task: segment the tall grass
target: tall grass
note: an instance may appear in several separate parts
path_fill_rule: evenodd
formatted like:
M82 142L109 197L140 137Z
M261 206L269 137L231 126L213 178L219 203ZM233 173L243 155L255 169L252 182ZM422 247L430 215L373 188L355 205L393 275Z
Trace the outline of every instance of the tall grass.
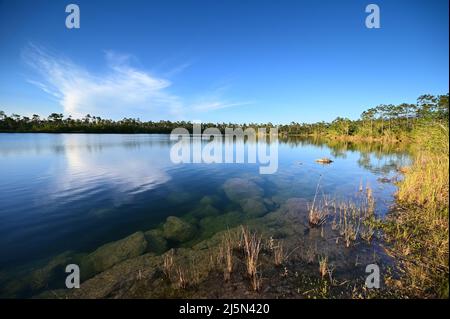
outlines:
M174 264L174 253L173 249L170 249L163 257L163 271L167 279L171 280L171 275Z
M237 241L234 235L228 230L223 236L221 244L219 248L219 264L223 266L224 276L224 280L228 282L231 278L231 275L233 271L233 250L237 245Z
M448 297L449 261L449 217L448 213L449 199L449 137L448 126L436 125L421 126L414 134L415 155L414 164L405 172L404 180L400 182L397 197L399 205L399 211L387 226L386 231L387 238L393 242L393 253L397 255L401 261L401 267L403 272L402 285L407 294L417 297Z
M257 292L260 288L260 276L258 272L259 261L259 256L261 249L261 236L258 236L256 232L252 233L246 228L242 226L242 233L244 246L245 258L245 262L247 271L251 284L253 290Z
M411 168L406 172L404 181L400 185L398 193L398 199L402 202L410 203L426 207L431 208L437 212L443 212L448 211L449 173L449 136L448 127L439 125L421 128L415 135L416 154L414 163Z

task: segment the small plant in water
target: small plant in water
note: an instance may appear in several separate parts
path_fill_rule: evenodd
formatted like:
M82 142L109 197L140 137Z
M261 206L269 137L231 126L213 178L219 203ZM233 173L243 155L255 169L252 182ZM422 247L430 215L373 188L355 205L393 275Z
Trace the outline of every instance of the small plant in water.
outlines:
M178 267L176 272L177 276L177 284L178 288L183 289L187 288L188 284L188 280L186 275L184 271L180 268L182 267Z
M352 243L358 239L358 237L365 240L370 243L375 233L375 226L376 222L375 213L375 202L372 190L367 184L365 190L358 192L357 196L354 201L334 201L332 205L334 212L334 217L332 223L332 230L338 230L343 239L346 247L350 247ZM360 191L362 186L360 185ZM336 241L338 244L339 240Z
M326 256L319 256L319 271L322 278L324 278L328 273L328 257Z
M245 260L247 272L251 283L252 289L257 292L260 288L260 278L258 272L258 261L259 255L261 248L261 236L259 236L255 233L251 233L249 230L242 226L242 233L244 249L245 256L246 260Z
M317 185L315 195L312 203L310 207L308 204L309 218L309 224L314 227L316 227L320 226L325 223L327 215L328 215L327 211L328 201L324 195L324 198L323 203L317 202L316 203L318 191L320 186L320 178L319 181Z
M174 262L174 253L173 249L171 249L164 255L163 260L163 271L167 279L168 278L170 281L171 277L171 273L173 268Z
M274 246L272 250L273 252L274 259L274 263L276 266L280 266L284 261L285 259L283 246L282 242L279 242L278 244Z
M225 266L224 269L224 278L225 282L230 280L233 269L233 255L234 241L232 238L232 234L228 231L224 236L222 240L221 253L221 257L223 258Z

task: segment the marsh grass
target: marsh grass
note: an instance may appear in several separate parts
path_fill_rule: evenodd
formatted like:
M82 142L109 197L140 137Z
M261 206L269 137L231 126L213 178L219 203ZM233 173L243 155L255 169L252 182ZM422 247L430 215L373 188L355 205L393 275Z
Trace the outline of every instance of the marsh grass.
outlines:
M163 256L163 272L167 279L171 280L171 276L174 264L174 251L175 250L171 249Z
M414 134L415 156L414 162L410 168L405 171L403 181L399 182L399 189L397 195L398 209L384 225L384 229L387 240L393 243L390 253L394 255L401 261L400 268L403 273L401 281L401 288L405 293L414 297L438 297L449 298L449 217L448 213L449 199L449 137L448 126L434 124L421 127Z
M323 233L324 229L323 226L331 214L332 216L331 228L338 231L341 237L344 241L346 247L350 247L353 242L360 238L370 243L375 233L375 228L377 221L375 214L375 201L372 190L369 184L364 187L361 179L355 198L343 201L331 198L322 193L321 198L318 197L320 186L320 178L316 188L315 195L311 205L308 204L308 219L310 227L322 227L322 237L324 237ZM339 236L336 240L337 244L339 241Z
M273 251L274 263L276 266L280 266L284 262L285 258L284 250L282 241L281 243L280 241L275 247L274 245Z
M284 262L287 257L284 252L284 247L282 241L276 240L271 236L267 241L266 246L267 248L271 253L273 257L275 266L280 266Z
M253 291L259 291L261 283L261 279L258 270L259 263L258 265L259 256L261 249L261 243L262 237L255 232L250 232L246 227L242 226L242 240L244 249L245 257L245 263L248 277L249 277Z
M176 272L177 285L179 289L186 289L188 286L189 281L185 271L180 267L177 267Z
M324 278L327 276L328 272L328 257L326 256L319 256L319 272L322 278Z
M321 200L318 199L318 193L320 188L320 184L321 176L316 187L316 189L312 204L310 206L308 203L308 218L310 226L314 227L318 227L324 224L328 215L328 208L327 197L323 195Z
M350 247L354 241L360 238L370 243L375 233L375 228L377 224L377 220L375 214L375 202L372 190L368 183L364 189L361 182L357 196L352 200L342 201L336 200L330 201L331 211L333 212L332 229L337 230L344 241L346 247ZM337 238L337 244L339 241Z
M224 280L228 282L231 278L231 275L233 271L233 252L234 248L238 245L236 239L230 231L227 231L222 238L222 242L219 249L220 250L219 255L219 263L223 266L224 276Z

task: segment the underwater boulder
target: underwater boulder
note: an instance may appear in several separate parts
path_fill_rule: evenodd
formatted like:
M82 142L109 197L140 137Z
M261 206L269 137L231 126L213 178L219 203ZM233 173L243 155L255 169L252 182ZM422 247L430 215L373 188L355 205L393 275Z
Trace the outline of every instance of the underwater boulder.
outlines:
M201 234L202 238L210 237L217 233L217 232L225 230L231 227L234 227L242 222L243 218L242 213L236 211L232 211L218 216L208 216L199 221L199 225L201 229Z
M204 196L200 199L199 203L204 206L211 205L213 205L221 199L217 198L219 197L215 195L211 196L208 195Z
M307 212L308 202L306 199L302 198L295 197L293 198L289 198L282 206L283 211L290 214L297 214Z
M216 216L220 214L220 211L216 208L214 206L207 204L209 205L200 205L195 208L191 213L192 216L196 218L201 218L209 216Z
M38 262L36 266L33 266L34 270L24 273L20 271L17 273L4 273L0 281L0 298L23 298L34 294L44 289L51 288L55 288L63 286L67 275L65 272L65 267L69 264L78 262L77 255L70 251L68 251L43 262Z
M105 244L86 256L81 261L80 270L82 278L87 278L95 274L103 271L125 260L142 255L147 250L147 242L143 232L139 231L123 239L113 242Z
M264 192L262 188L255 183L251 181L241 178L231 178L226 181L223 186L223 190L229 199L234 202L239 202L246 199L253 198L258 198L263 196Z
M158 254L160 254L168 250L168 245L167 241L164 237L163 235L163 231L159 229L152 229L145 232L144 235L147 242L147 252L152 252Z
M262 198L251 198L247 199L241 200L241 207L244 213L247 214L252 217L259 217L267 213L268 211L266 207Z
M33 290L39 290L53 285L50 284L55 281L57 277L62 280L59 281L64 284L64 280L67 275L65 272L65 267L69 264L73 263L73 252L66 252L51 259L44 267L37 269L32 272L29 280L30 284L30 288Z
M330 159L325 157L326 158L322 158L316 159L316 162L322 164L330 164L334 161Z
M163 227L163 234L164 238L172 241L181 242L187 241L191 239L195 234L195 228L190 224L184 221L177 217L173 216L169 216L166 221Z

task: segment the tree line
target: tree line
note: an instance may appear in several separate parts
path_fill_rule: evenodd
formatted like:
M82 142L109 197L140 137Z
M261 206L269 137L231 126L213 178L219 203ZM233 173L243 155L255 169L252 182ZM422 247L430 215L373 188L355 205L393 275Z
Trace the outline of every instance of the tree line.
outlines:
M275 125L271 123L247 123L243 124L223 123L202 123L202 129L209 127L215 127L224 132L226 127L258 128L263 127L270 128L277 127L280 135L352 136L385 139L400 139L413 130L416 125L424 122L439 123L448 125L449 117L449 93L435 96L427 94L420 96L415 104L402 103L398 105L388 104L379 105L363 112L358 120L338 117L331 122L303 123L293 122L283 125ZM175 128L182 127L192 132L192 123L187 121L143 121L132 118L126 118L116 121L95 116L87 115L83 118L74 119L70 116L66 117L60 113L52 113L45 119L36 114L29 117L16 114L7 115L4 111L0 111L0 132L36 132L59 133L169 133Z

